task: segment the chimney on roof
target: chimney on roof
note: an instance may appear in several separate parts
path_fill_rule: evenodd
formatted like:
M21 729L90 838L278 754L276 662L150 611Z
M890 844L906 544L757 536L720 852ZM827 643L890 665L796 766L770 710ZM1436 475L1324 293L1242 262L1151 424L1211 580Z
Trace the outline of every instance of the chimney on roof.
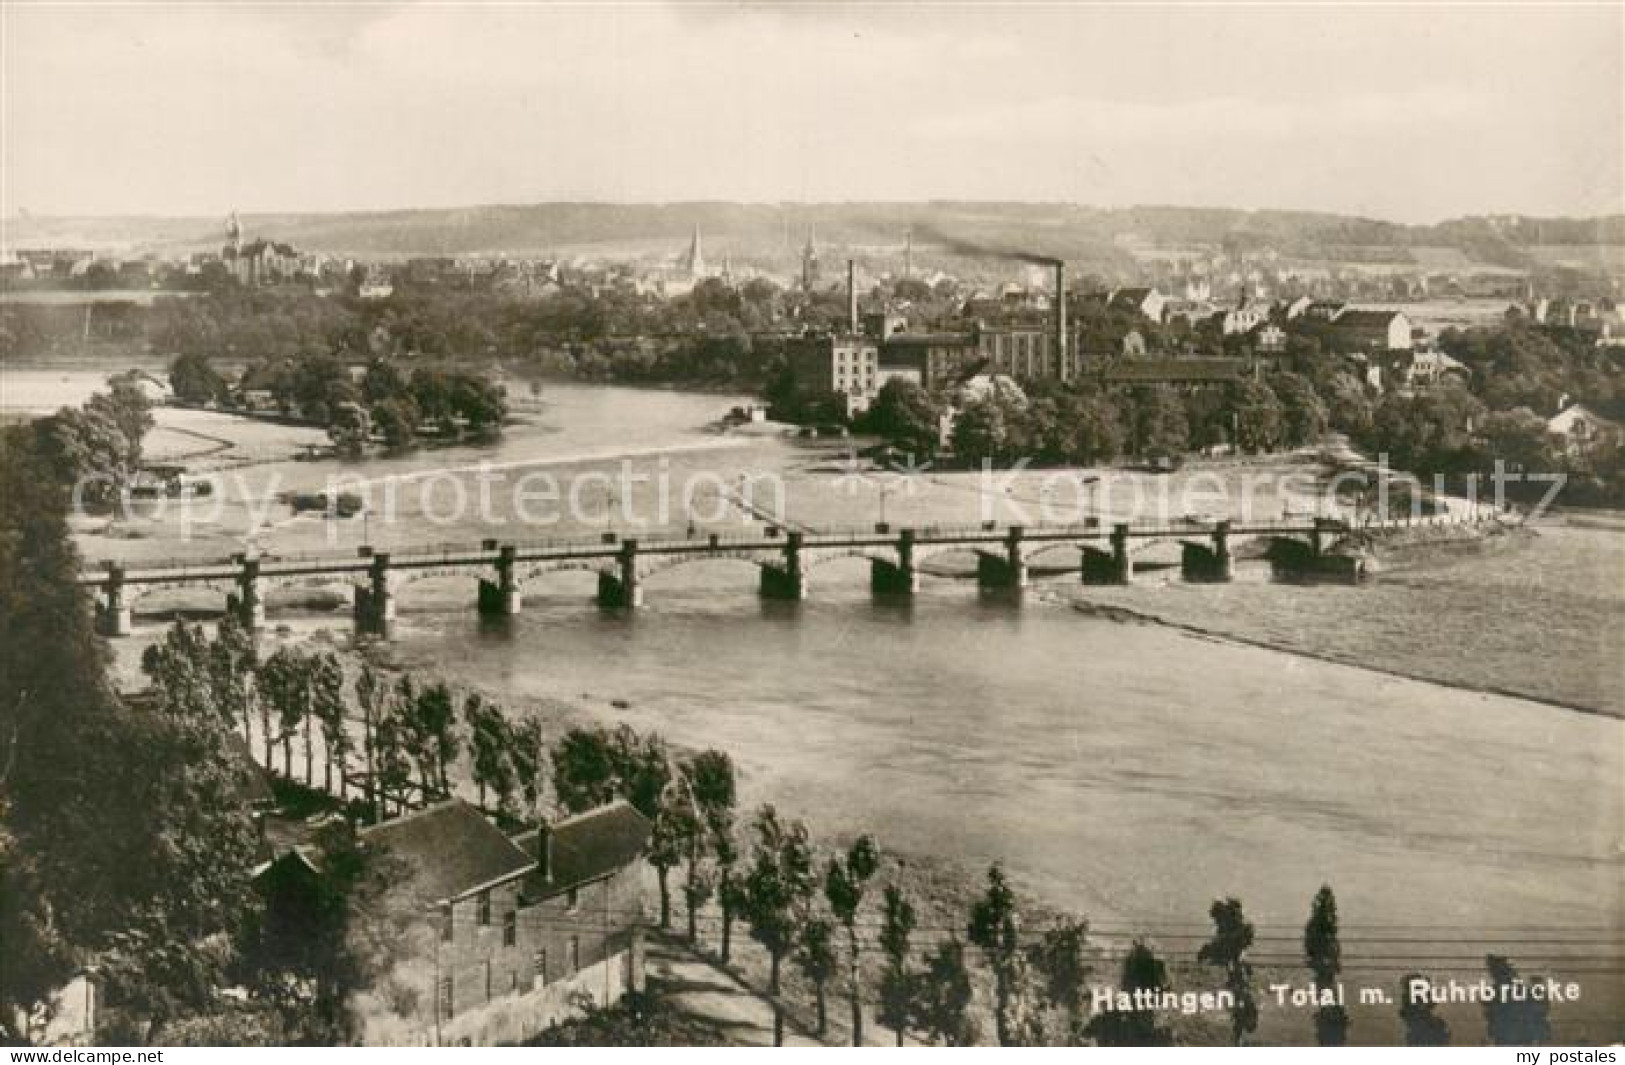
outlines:
M858 298L856 288L855 260L847 259L847 266L848 333L855 336L859 330Z
M550 879L552 875L553 857L553 832L550 824L543 822L538 828L535 857L538 863L538 873L545 879Z

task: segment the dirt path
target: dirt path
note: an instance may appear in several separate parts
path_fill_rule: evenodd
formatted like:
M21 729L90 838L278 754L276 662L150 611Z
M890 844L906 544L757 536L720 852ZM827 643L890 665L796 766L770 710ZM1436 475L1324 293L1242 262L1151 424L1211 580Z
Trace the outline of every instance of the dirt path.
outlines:
M648 937L646 949L646 971L649 988L674 1010L723 1032L734 1046L773 1046L773 1011L769 998L733 973L700 956L676 940L656 935ZM846 1030L838 1021L848 1009L844 1000L831 1000L830 1037L821 1041L798 1023L793 1014L786 1017L784 1045L794 1047L837 1046L847 1045ZM894 1046L894 1034L878 1025L871 1016L866 1019L865 1046Z

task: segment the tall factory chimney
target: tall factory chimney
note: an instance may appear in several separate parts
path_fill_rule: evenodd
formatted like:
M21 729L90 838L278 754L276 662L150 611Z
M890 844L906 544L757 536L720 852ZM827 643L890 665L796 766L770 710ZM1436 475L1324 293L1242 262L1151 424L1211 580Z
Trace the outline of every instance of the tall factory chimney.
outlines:
M847 259L847 284L848 318L849 334L856 336L859 332L859 324L858 297L856 287L855 260Z
M1066 275L1064 262L1057 260L1054 265L1054 308L1053 313L1054 323L1056 360L1055 371L1058 377L1064 380L1070 377L1071 369L1067 359L1068 347L1068 328Z

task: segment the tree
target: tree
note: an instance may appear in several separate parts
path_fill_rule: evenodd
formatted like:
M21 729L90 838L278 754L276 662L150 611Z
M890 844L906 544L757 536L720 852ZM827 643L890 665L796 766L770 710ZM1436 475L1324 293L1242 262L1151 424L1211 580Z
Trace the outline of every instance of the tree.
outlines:
M1263 381L1248 377L1230 386L1228 392L1228 407L1234 419L1234 445L1239 452L1265 452L1278 447L1282 439L1283 423L1283 411L1280 401L1273 390Z
M348 757L353 748L353 741L348 731L346 719L348 707L344 694L344 671L336 655L329 651L311 657L309 668L310 714L321 726L324 752L324 791L333 792L333 770L336 762L340 773L340 793L345 795ZM307 779L309 775L308 724L307 720Z
M1406 1046L1450 1046L1451 1037L1448 1023L1436 1014L1433 1004L1428 994L1428 981L1418 974L1413 973L1405 976L1400 983L1400 1003L1399 1014L1405 1028Z
M644 737L624 724L615 730L570 729L552 750L554 788L559 801L569 812L581 812L622 797L652 821L657 820L670 776L670 760L663 741L657 736Z
M1021 948L1017 902L999 862L989 867L987 892L972 905L968 930L969 941L981 950L994 976L995 988L995 1023L1000 1046L1027 1045L1031 1032L1026 1026L1028 1011L1024 1000L1026 967Z
M390 691L387 682L371 662L363 662L355 682L355 690L363 727L362 749L364 765L364 797L371 820L375 822L382 819L378 781L379 735L381 720L389 711Z
M553 779L558 802L569 812L581 812L612 800L615 796L618 783L615 749L608 731L572 728L552 747Z
M477 788L479 806L485 807L488 790L496 792L499 807L505 809L509 806L516 787L516 777L513 755L515 745L511 727L499 707L486 702L479 693L471 693L464 701L464 720L468 730L472 761L471 774Z
M133 472L126 463L130 444L113 419L103 410L64 408L53 415L34 421L32 428L40 439L39 456L50 464L47 474L53 482L73 487L75 501L98 506L108 505L121 498Z
M900 448L906 449L917 460L933 455L938 447L940 410L927 392L915 381L895 377L888 380L880 389L866 419L868 428Z
M803 974L814 986L818 1037L822 1038L827 1031L826 986L837 970L837 960L834 944L834 923L820 915L807 918L801 929L794 959Z
M275 1006L294 1041L322 1045L352 1044L358 1035L356 997L377 989L398 966L409 965L423 935L422 914L409 891L396 890L409 882L414 870L388 851L364 845L348 822L330 820L316 830L309 848L321 856L315 867L292 853L273 863L259 882L266 903L262 914L244 933L242 978L254 997Z
M382 439L386 448L396 450L407 447L416 441L418 428L422 415L416 403L410 395L396 397L379 401L371 410L372 425Z
M678 800L662 804L659 815L654 822L644 858L656 871L659 905L659 926L663 931L670 928L671 906L669 876L671 869L681 862L689 851L689 845L698 828L685 803Z
M956 936L938 943L937 948L926 960L925 969L914 981L913 1022L932 1042L950 1046L972 1045L976 1037L976 1025L969 1011L973 990L964 955L964 946Z
M146 648L142 655L142 670L148 677L155 701L165 714L182 718L221 717L234 727L236 722L217 701L213 690L214 674L211 650L201 626L178 622L166 632L163 640Z
M407 730L411 740L413 757L420 767L421 779L425 792L447 797L450 793L449 769L461 746L457 731L455 705L449 688L443 683L437 682L422 688L405 708Z
M736 917L745 913L749 901L746 892L746 882L739 866L741 857L739 845L735 838L733 821L729 820L719 825L714 825L712 842L716 863L716 890L721 917L720 959L725 963L731 958L732 930Z
M907 964L911 948L911 937L917 925L916 913L912 904L895 885L887 885L883 894L883 920L879 943L887 962L881 980L879 1021L894 1030L897 1046L903 1046L905 1033L914 1012L914 990Z
M1045 932L1038 943L1029 949L1029 963L1041 978L1044 998L1051 1008L1059 1011L1064 1019L1066 1040L1073 1044L1081 1037L1086 985L1092 970L1084 959L1088 943L1088 925L1086 921L1074 920L1065 922Z
M91 396L84 406L88 413L104 415L116 428L123 442L123 451L119 458L125 470L134 471L140 464L143 440L154 424L151 403L142 389L131 376L125 375L109 379L109 391Z
M731 824L736 797L735 771L730 757L724 751L705 750L681 763L673 779L682 794L674 794L664 807L682 819L681 838L686 848L686 875L683 890L690 943L698 941L698 912L715 890L717 884L705 867L706 857L715 850L714 842L718 824Z
M1296 373L1279 373L1271 377L1269 384L1279 401L1281 412L1281 443L1288 447L1300 447L1315 443L1325 434L1329 419L1327 408L1308 379Z
M261 684L267 700L277 715L276 741L283 747L283 775L291 780L291 741L301 725L307 723L311 714L310 662L306 655L291 647L281 647L266 660L261 673ZM307 758L307 784L309 775L309 766Z
M219 705L220 714L227 720L241 725L245 743L250 740L252 724L259 702L257 680L258 652L253 631L234 613L229 612L221 618L209 647L210 688Z
M780 998L782 961L788 952L796 945L813 889L813 858L807 830L800 821L783 822L770 804L762 807L753 822L754 843L751 866L745 876L743 898L752 937L768 951L770 958L769 992L774 1004L774 1046L783 1045L783 1006Z
M1187 452L1189 445L1189 429L1184 405L1178 393L1168 386L1158 385L1140 392L1134 410L1134 434L1137 453L1147 459L1173 458Z
M1541 1045L1551 1043L1552 1035L1548 1014L1549 1002L1530 996L1516 968L1506 957L1488 954L1485 961L1489 983L1495 988L1495 995L1483 1003L1488 1039L1496 1046Z
M1312 974L1318 992L1335 992L1341 970L1341 950L1338 932L1338 915L1334 894L1329 886L1323 886L1315 897L1304 934L1304 948L1306 963ZM1316 1041L1323 1046L1345 1046L1350 1021L1345 1009L1339 1005L1321 1005L1315 1012Z
M1257 1029L1258 1007L1252 980L1252 968L1244 956L1254 941L1255 932L1253 924L1245 918L1241 903L1234 898L1214 901L1210 909L1210 916L1214 924L1213 938L1198 950L1198 962L1224 968L1226 975L1226 985L1235 1000L1230 1009L1233 1043L1239 1047Z
M34 989L70 951L77 958L97 957L107 989L143 1020L150 1040L169 1019L207 1007L239 921L254 910L246 879L258 838L243 800L244 767L228 744L230 729L217 710L180 699L149 713L119 703L108 680L106 647L94 636L87 597L74 578L79 563L67 531L68 485L38 428L0 428L0 819L1 930L6 962L0 965L0 1002L12 1007L0 1021L9 1031L15 1011L37 1004ZM12 964L18 952L35 965Z
M327 434L339 453L352 457L360 455L371 437L373 428L371 415L365 407L351 400L339 400L328 404Z
M1173 1045L1172 1031L1158 1024L1155 1009L1135 1007L1131 1009L1111 1009L1096 1013L1084 1027L1084 1034L1101 1046L1115 1047L1164 1046ZM1137 1003L1136 993L1153 999L1166 991L1169 985L1165 965L1143 941L1136 940L1124 958L1119 984L1121 993L1128 996L1128 1003Z
M389 798L395 796L395 812L407 806L407 796L411 787L415 759L412 755L414 741L407 724L410 688L404 677L403 683L387 694L380 707L381 713L374 725L375 784L380 814L385 813Z
M1001 461L1010 456L1014 427L1020 416L1020 409L1011 401L1006 401L997 393L990 394L968 400L960 410L954 422L951 436L953 449L957 456L965 460L986 460Z
M523 816L533 819L539 817L543 788L543 768L547 750L545 729L539 719L527 716L512 724L509 730L509 756L520 797L524 802Z
M229 393L224 378L215 370L208 356L195 352L179 354L171 363L169 370L169 384L176 398L184 403L200 405L225 402Z
M9 1045L27 1045L34 1041L36 1030L50 1020L53 996L73 976L76 953L58 926L47 885L41 882L36 860L22 849L4 823L0 823L0 941L6 945L7 961L0 969L0 1037Z
M1322 383L1322 391L1326 397L1328 420L1330 427L1361 439L1371 430L1374 406L1365 385L1354 375L1345 372L1335 374Z
M831 857L826 868L824 894L832 912L846 932L849 973L848 984L852 1032L852 1046L862 1046L862 1003L861 941L857 920L866 885L879 869L879 851L872 836L862 835L855 840L844 856Z

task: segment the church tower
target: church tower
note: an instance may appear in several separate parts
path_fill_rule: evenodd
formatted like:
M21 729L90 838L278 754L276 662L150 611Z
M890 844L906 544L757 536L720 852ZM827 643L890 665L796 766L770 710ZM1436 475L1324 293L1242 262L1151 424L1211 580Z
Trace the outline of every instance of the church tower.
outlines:
M241 227L237 214L234 209L228 217L226 224L226 236L227 242L226 247L232 257L236 256L241 247Z
M805 291L812 292L815 288L819 279L819 261L813 232L809 231L808 237L802 252L802 286Z
M690 246L682 261L682 266L690 280L697 281L706 276L706 269L703 254L700 227L696 224L693 230Z

